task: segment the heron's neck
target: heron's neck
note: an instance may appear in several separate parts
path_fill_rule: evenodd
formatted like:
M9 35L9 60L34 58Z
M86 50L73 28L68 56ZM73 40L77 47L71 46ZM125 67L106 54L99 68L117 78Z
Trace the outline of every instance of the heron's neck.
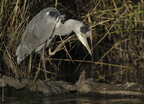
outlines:
M80 28L83 24L82 22L72 19L67 20L64 24L62 24L55 30L55 34L60 35L64 35L62 36L66 35L70 34L73 30L76 34L77 33L81 30L79 30Z
M70 34L72 31L72 29L70 29L63 24L61 24L57 29L56 27L55 33L56 35L60 35L64 36Z

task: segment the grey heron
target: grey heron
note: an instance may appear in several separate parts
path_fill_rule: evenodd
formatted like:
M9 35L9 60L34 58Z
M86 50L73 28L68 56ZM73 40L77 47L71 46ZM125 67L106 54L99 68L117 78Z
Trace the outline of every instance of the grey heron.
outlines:
M91 35L91 31L89 30L89 26L84 25L83 23L77 20L71 19L68 20L64 22L66 23L62 24L62 22L58 28L57 27L54 33L54 37L56 35L64 36L69 34L73 32L73 30L76 34L78 38L81 42L86 48L91 55L91 51L87 41L86 38L90 36ZM38 51L42 50L42 48L46 45L47 48L50 44L47 42L46 44L46 42L42 44L34 50L36 51L34 52L40 52Z
M92 54L91 53L87 40L86 41L87 36L91 35L91 31L89 30L87 26L86 26L81 22L77 20L71 19L67 20L63 25L61 22L61 16L58 10L52 7L48 8L47 8L38 13L29 23L26 27L26 28L22 36L21 41L18 47L17 48L16 53L17 59L17 63L19 64L31 53L35 50L35 52L42 51L40 50L44 49L50 45L55 35L67 35L73 31L75 32L78 38L81 42L87 49L90 54Z

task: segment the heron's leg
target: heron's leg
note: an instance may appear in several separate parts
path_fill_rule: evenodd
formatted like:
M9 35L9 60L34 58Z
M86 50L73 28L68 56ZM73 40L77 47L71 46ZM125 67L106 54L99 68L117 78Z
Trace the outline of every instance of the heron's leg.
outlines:
M45 64L44 51L44 47L42 50L42 55L41 56L44 69L45 76L45 80L47 80L47 74L46 70L47 72Z
M28 68L28 77L31 78L31 74L32 66L32 54L30 54L30 56Z

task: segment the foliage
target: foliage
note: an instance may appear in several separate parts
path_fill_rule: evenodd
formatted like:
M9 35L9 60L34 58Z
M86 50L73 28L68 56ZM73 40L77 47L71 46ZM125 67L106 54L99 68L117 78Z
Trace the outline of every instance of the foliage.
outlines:
M64 76L69 75L72 73L75 75L79 75L82 69L88 70L87 72L87 76L95 78L96 81L102 81L119 83L132 82L142 83L144 77L143 60L144 44L143 40L144 16L144 0L128 0L110 0L71 0L67 1L65 0L4 0L0 0L0 11L1 9L0 18L0 54L1 52L0 59L1 63L0 72L6 75L15 77L17 78L21 77L40 78L45 74L38 74L39 72L42 73L42 65L39 56L34 54L27 58L25 60L19 67L16 62L15 51L20 41L21 36L26 26L31 19L41 10L48 7L53 6L57 8L62 14L66 14L66 19L73 18L82 21L86 24L90 25L93 32L93 35L89 37L89 41L93 53L92 57L88 54L85 48L79 43L77 39L73 39L70 43L65 45L62 51L58 52L52 58L47 58L48 62L47 63L48 71L51 80L56 80L60 78L65 80ZM54 41L53 46L56 47L61 41L61 39L65 39L65 37L57 37ZM69 67L70 64L74 70L67 69L66 66ZM35 58L37 60L31 60ZM89 67L86 69L87 65ZM75 62L75 64L72 63Z

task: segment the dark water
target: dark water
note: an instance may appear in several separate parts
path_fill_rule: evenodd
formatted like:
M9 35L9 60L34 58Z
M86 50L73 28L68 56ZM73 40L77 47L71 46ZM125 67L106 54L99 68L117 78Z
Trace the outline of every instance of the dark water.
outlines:
M50 97L43 96L39 96L39 97L34 95L28 96L30 95L26 96L27 95L21 96L23 95L19 96L5 96L5 101L4 103L0 102L0 104L144 104L144 99L142 98L132 98L134 97L127 98L129 97L125 98L114 98L98 97L98 98L95 96L82 96L74 94L69 94L71 95L61 95Z

